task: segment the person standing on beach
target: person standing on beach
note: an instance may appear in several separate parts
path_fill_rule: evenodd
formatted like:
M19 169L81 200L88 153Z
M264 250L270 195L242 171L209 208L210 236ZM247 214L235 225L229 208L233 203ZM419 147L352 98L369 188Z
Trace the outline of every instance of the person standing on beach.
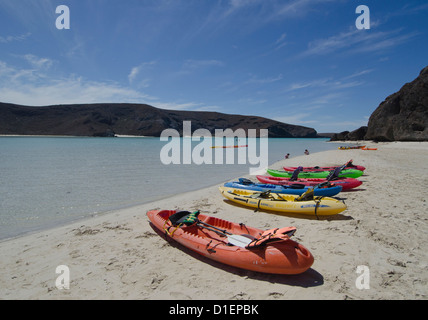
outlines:
M288 159L290 155L288 152L285 156L285 159Z
M304 153L306 154L304 155L309 155L309 152L306 148Z

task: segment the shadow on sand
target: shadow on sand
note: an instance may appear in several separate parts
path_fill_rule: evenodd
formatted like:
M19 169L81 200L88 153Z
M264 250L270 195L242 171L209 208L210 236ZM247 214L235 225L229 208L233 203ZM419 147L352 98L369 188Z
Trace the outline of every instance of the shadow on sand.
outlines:
M152 228L163 240L168 242L171 246L180 250L191 257L215 267L236 275L240 277L246 277L254 280L263 281L291 286L297 286L306 288L318 286L322 285L324 282L323 276L315 270L311 268L301 274L295 275L268 274L252 271L242 269L231 266L212 260L201 255L182 245L171 238L164 235L166 234L159 230L151 223L149 224Z

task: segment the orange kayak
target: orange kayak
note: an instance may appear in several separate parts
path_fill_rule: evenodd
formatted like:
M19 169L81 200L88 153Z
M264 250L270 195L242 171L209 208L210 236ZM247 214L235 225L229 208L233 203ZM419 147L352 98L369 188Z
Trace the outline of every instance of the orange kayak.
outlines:
M241 224L228 221L194 212L170 210L153 210L146 213L152 225L168 237L173 239L184 246L210 259L235 267L258 272L274 274L299 274L304 272L312 266L314 259L310 251L300 244L290 239L296 230L294 227L278 228L266 231ZM243 244L235 242L243 239Z

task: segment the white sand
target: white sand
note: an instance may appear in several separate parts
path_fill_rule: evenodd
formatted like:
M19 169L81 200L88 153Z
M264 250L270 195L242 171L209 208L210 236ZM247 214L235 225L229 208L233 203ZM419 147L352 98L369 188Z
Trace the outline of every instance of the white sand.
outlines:
M70 225L0 242L0 299L196 299L200 300L283 299L427 299L428 291L428 235L426 189L428 178L428 143L400 143L369 144L378 151L348 150L336 150L292 158L273 165L272 169L280 169L285 164L290 166L337 165L353 159L354 163L368 167L361 179L364 184L355 191L339 193L338 197L345 200L349 208L339 215L319 220L308 218L283 216L264 212L258 212L226 202L215 186L194 192L187 193L140 206L109 213ZM264 229L287 226L298 227L294 238L308 248L316 258L312 268L304 274L293 276L266 275L232 268L200 257L158 235L149 225L146 212L152 209L176 209L189 210L200 209L202 213ZM70 290L58 290L54 284L59 275L55 272L58 265L67 265L70 271ZM356 288L357 266L369 267L369 289Z

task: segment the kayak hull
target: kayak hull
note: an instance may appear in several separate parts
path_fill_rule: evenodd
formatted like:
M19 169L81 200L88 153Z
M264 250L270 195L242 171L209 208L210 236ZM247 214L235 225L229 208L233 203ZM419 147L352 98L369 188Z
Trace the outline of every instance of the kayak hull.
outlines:
M301 184L307 186L311 186L313 187L321 183L327 182L327 179L298 179L295 181L291 181L290 178L278 177L258 175L255 177L262 183L269 184L282 185L286 185ZM362 185L362 181L354 178L340 178L329 182L342 187L342 191L347 191L356 188L361 185Z
M153 210L146 213L152 225L157 229L182 245L205 257L224 264L243 269L253 271L272 274L299 274L304 272L312 266L314 259L309 250L302 245L288 238L283 241L275 242L259 247L249 249L227 244L227 240L223 237L212 231L206 229L195 224L195 225L180 227L172 227L168 218L176 212L175 210ZM200 214L198 217L200 221L227 231L233 234L245 234L248 236L257 238L265 231L263 230L224 220ZM168 234L164 231L169 229Z
M309 186L299 187L299 188L288 185L283 185L263 183L244 184L237 182L229 182L224 184L225 187L240 189L262 192L270 191L275 193L288 194L301 195L309 189ZM329 187L314 187L314 196L324 196L331 197L336 195L343 190L341 186L334 185Z
M227 199L231 201L247 207L263 210L273 211L279 214L299 214L313 216L328 216L337 214L347 209L346 205L343 201L329 197L315 197L315 200L303 201L296 201L297 195L272 193L269 195L273 198L256 198L252 197L257 191L244 190L224 187L220 187L219 189L222 195Z
M321 171L319 172L299 172L298 177L299 178L327 178L330 173L330 171ZM349 169L344 169L346 170L342 170L339 174L339 177L357 178L363 175L363 172L359 170ZM284 171L269 169L267 169L267 173L273 176L278 177L283 177L290 178L293 174L293 172L288 171Z
M309 171L317 172L322 171L329 171L333 170L339 166L323 166L325 167L319 166L321 167L303 167L302 171L306 172ZM354 165L354 166L345 167L345 169L353 169L363 171L365 171L366 168L363 166L358 165ZM283 167L285 171L294 171L299 167Z

